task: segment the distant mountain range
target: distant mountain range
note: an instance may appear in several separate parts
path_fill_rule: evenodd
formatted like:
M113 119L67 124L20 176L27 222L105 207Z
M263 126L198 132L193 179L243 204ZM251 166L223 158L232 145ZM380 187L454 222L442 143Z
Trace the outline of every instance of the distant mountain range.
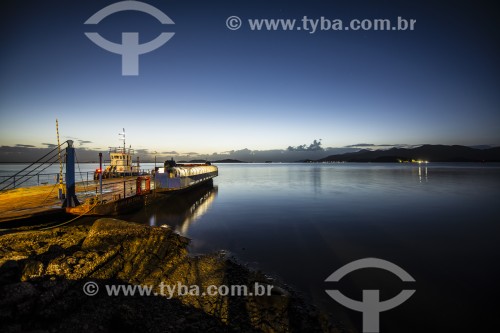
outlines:
M218 160L211 162L214 163L248 163L246 162L234 159L224 159L222 160Z
M481 149L457 145L450 146L444 145L424 145L419 147L410 149L404 148L394 148L386 150L362 150L357 152L335 155L331 155L325 158L318 160L318 162L400 162L413 161L446 162L500 162L500 147Z
M239 160L233 159L222 159L224 160L219 160L211 161L211 163L248 163ZM182 161L177 162L179 163L206 163L207 161L208 160L198 159L194 159L196 160Z

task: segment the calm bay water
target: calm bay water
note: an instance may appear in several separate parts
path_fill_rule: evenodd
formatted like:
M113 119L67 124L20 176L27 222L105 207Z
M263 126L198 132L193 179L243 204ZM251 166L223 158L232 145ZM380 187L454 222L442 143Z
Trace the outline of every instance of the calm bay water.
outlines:
M219 174L212 189L202 189L159 205L151 206L122 218L151 225L167 224L192 239L191 250L194 254L224 249L252 267L271 273L293 286L328 312L335 313L344 321L361 331L361 313L345 309L327 295L325 289L339 289L347 296L360 300L362 289L381 289L381 299L390 299L404 289L416 289L416 293L406 303L380 315L381 332L456 332L477 331L496 318L496 310L487 305L499 279L498 260L500 256L499 235L500 164L434 164L421 166L405 164L243 164L219 165ZM375 269L366 269L351 273L338 284L323 282L332 272L351 261L368 257L374 257L390 261L400 266L416 279L416 284L404 283L390 273ZM94 170L95 165L84 165L82 169ZM144 168L153 167L147 163Z

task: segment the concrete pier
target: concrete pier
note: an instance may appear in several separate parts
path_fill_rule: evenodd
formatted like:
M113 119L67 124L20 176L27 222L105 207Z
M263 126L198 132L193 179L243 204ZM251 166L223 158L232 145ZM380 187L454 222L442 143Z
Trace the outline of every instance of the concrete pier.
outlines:
M61 200L58 197L57 184L53 185L45 185L13 189L0 192L0 229L2 222L33 217L39 215L61 212L63 212ZM104 179L103 184L104 191L101 200L112 201L121 198L133 196L136 192L136 183L137 175L131 177L127 177ZM96 197L99 193L99 181L90 181L82 183L76 183L75 188L76 195L82 203L86 198Z

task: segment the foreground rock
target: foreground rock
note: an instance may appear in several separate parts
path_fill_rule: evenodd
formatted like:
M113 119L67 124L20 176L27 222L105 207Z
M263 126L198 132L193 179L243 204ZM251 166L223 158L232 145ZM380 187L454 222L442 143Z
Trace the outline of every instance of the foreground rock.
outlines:
M313 308L305 303L290 290L281 286L273 286L271 296L246 296L194 295L197 290L206 291L209 286L244 285L252 292L256 282L265 289L274 282L260 274L250 271L219 254L190 257L186 249L188 240L166 228L145 226L112 219L99 219L91 226L64 227L45 231L26 232L0 236L0 331L5 332L35 331L40 332L111 332L120 331L143 332L191 332L198 331L223 332L344 332L341 328L333 325ZM136 286L152 286L151 294L163 292L163 296L124 295L108 296L107 289L112 284L132 288ZM166 286L178 286L171 299ZM91 282L99 286L99 292L93 296L88 296L83 292L92 293L96 291ZM178 293L180 285L190 286L190 294L184 290Z

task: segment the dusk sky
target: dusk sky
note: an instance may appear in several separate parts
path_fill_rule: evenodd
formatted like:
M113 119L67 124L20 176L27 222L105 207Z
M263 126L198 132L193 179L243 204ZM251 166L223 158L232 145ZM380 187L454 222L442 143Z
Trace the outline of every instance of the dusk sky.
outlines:
M165 13L175 24L163 25L151 15L136 11L114 13L93 26L83 24L97 11L118 1L10 1L2 2L0 81L0 146L31 145L37 147L56 142L55 119L59 119L61 137L86 141L81 146L90 149L103 149L120 144L118 133L125 127L128 143L134 148L162 152L174 151L207 154L247 148L253 150L284 149L322 139L322 147L341 147L361 143L376 144L423 144L500 145L500 53L499 22L492 1L368 1L145 1ZM284 31L251 31L248 19L295 19L299 22L305 16L314 19L342 19L346 25L353 19L388 19L396 23L398 16L416 20L414 31ZM139 56L139 76L122 76L122 57L102 49L87 38L84 32L97 32L110 41L121 43L121 32L138 32L141 45L154 39L162 32L176 33L167 43L152 52ZM234 14L244 22L239 30L227 29L226 19Z

